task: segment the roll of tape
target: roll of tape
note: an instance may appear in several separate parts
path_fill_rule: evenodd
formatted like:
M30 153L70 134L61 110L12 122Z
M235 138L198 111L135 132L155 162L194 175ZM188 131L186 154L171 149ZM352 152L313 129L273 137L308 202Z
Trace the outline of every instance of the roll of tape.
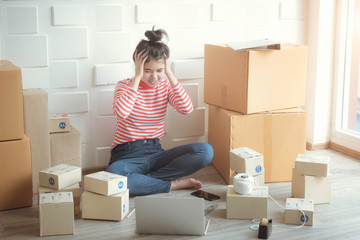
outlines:
M255 182L253 177L252 176L252 175L244 173L240 173L235 176L234 175L233 184L234 190L238 193L243 195L246 194L247 194L252 191Z

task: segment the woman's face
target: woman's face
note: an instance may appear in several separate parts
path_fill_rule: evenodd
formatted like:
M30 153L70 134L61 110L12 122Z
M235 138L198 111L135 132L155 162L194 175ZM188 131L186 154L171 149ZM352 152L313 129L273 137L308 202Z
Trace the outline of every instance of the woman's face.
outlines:
M153 60L153 59L144 64L144 71L143 76L141 80L149 86L152 87L156 87L159 82L164 79L165 71L165 60L162 59L158 60Z

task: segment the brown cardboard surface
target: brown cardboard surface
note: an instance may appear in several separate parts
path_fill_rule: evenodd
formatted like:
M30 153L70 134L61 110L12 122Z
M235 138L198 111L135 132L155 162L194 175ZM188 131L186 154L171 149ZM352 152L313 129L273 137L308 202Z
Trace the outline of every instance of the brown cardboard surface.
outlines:
M263 51L251 50L247 50L235 51L230 48L223 45L215 45L205 44L204 69L204 102L227 109L247 114L272 110L297 107L305 105L306 76L307 60L307 47L296 45L288 46L279 50L267 50Z
M1 115L0 122L0 141L5 141L9 140L22 139L24 135L24 128L23 107L22 84L21 69L14 65L10 62L6 60L0 60L0 111Z
M301 198L312 199L314 202L314 204L330 203L331 197L331 177L330 173L327 177L320 177L303 175L295 173L297 172L293 168L292 184L291 191L293 198Z
M31 140L32 173L33 191L35 193L37 193L37 186L39 182L39 171L51 167L50 154L50 136L48 130L48 93L41 89L27 89L23 90L24 106L24 111L25 133Z
M0 143L0 210L16 208L21 207L32 206L33 197L32 186L31 160L30 145L30 140L25 134L23 140L4 141Z
M230 111L209 105L209 118L208 141L210 145L214 148L214 157L212 162L215 167L223 177L228 184L230 181L230 164L229 153L230 149L242 147L248 147L264 155L265 182L272 182L291 181L292 171L297 155L305 152L306 144L306 115L300 108L295 113L292 109L288 112L274 113L269 112L246 115Z
M74 166L82 167L81 154L81 133L75 127L71 126L71 131L62 133L54 133L50 134L50 146L51 162L51 166L55 166L59 164L66 164Z
M127 177L125 176L120 175L104 171L101 171L90 174L84 176L84 190L96 193L107 196L119 193L125 191L127 191Z

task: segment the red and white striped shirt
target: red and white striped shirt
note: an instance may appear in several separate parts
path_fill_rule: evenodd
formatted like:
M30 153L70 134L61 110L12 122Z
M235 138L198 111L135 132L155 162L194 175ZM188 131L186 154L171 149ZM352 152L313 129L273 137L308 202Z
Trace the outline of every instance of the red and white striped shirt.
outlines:
M155 87L151 87L141 81L137 91L130 87L129 86L132 80L133 79L126 79L118 82L115 88L114 95L113 110L117 118L117 127L115 132L111 150L117 145L127 142L143 139L150 139L161 138L164 134L164 125L168 101L180 114L190 114L193 110L193 106L190 98L179 82L173 89L171 86L169 80L163 80Z

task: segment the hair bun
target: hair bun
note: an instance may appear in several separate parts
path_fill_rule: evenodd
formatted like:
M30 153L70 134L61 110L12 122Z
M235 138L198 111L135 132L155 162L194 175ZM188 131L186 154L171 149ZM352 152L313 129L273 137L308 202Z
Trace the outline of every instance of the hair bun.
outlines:
M164 36L168 37L166 31L162 29L159 29L155 31L154 29L155 25L152 29L153 30L149 30L145 32L145 36L149 39L150 42L157 42L161 41L161 40L163 37Z

